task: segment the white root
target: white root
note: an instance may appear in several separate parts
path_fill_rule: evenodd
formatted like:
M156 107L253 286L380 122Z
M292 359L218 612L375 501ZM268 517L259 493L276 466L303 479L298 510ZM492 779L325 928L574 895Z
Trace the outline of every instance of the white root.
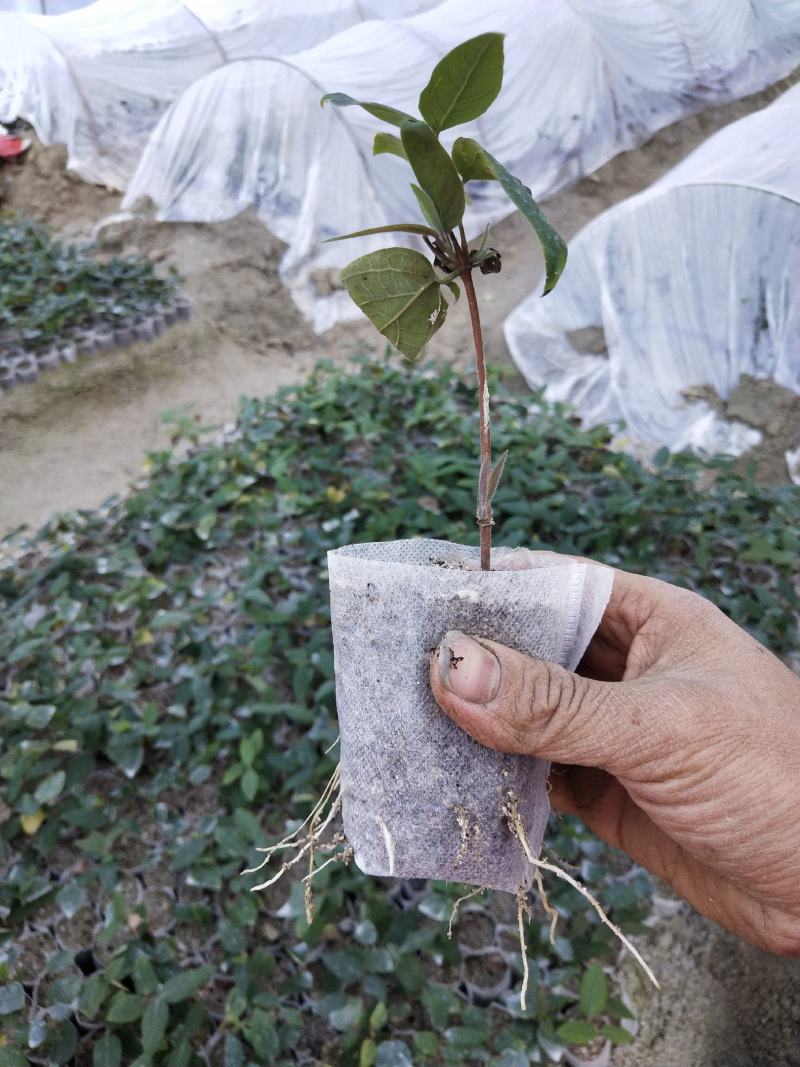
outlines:
M639 964L655 987L659 989L659 984L652 971L639 952L622 932L608 917L600 904L592 894L574 878L555 864L537 858L533 855L527 836L522 818L519 812L517 799L512 791L508 791L506 803L503 808L510 830L517 838L530 865L536 869L548 871L568 884L579 893L590 903L600 919L613 933ZM522 929L521 913L518 912L521 931Z
M266 853L263 861L256 867L242 871L243 874L254 873L262 869L271 859L276 852L286 849L296 850L294 855L283 863L281 867L273 877L252 888L253 892L269 888L273 885L306 856L308 856L309 871L306 877L306 911L309 924L311 912L310 884L307 880L316 872L313 865L315 852L328 850L321 843L325 833L341 809L340 769L337 767L319 800L303 823L276 845L257 850ZM305 837L301 836L306 829Z
M527 954L527 945L524 928L524 919L531 917L531 910L526 898L526 890L524 884L517 890L517 919L523 970L523 979L520 994L520 1005L523 1013L526 1009L526 1001L529 982L529 966Z
M290 849L297 847L299 843L298 837L308 824L318 818L332 794L338 790L340 782L340 768L338 764L333 774L316 804L304 821L277 844L272 846L258 847L254 850L265 854L263 861L256 867L243 870L242 874L256 873L268 864L273 855L278 851Z
M457 916L458 910L461 904L481 894L485 891L483 887L477 887L470 892L460 897L454 902L449 921L447 935L448 939L452 940L453 928L454 923Z
M550 904L544 885L540 869L537 866L534 870L534 876L540 901L545 912L550 918L550 923L549 938L551 945L555 945L555 934L559 916L557 911Z
M251 892L267 889L273 885L307 856L308 871L301 881L303 885L306 920L310 925L313 921L313 894L312 883L317 874L331 864L338 862L348 865L354 856L352 847L339 848L346 842L343 833L337 831L328 842L324 841L326 832L341 810L342 798L340 775L340 768L338 765L320 797L305 820L275 845L256 850L265 854L261 864L241 873L246 874L258 872L280 851L291 850L295 854L283 863L275 875L263 883L252 887ZM315 857L330 852L336 853L315 868Z
M289 870L302 860L314 846L316 839L322 835L339 812L341 804L341 798L337 797L333 807L324 821L315 832L315 837L309 837L292 859L286 861L276 875L262 884L252 887L251 891L254 892L269 888L279 880Z
M313 879L317 875L329 865L341 862L346 866L351 862L354 853L352 847L348 847L330 857L318 867L314 868L310 873L303 878L303 883L310 883Z
M387 856L387 860L389 867L389 875L394 877L395 867L395 851L393 839L387 825L380 815L375 814L374 819L376 823L381 830L383 835Z

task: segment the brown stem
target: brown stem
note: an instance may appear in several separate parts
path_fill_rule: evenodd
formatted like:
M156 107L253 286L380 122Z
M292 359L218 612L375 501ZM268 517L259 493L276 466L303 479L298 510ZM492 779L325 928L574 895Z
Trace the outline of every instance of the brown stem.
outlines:
M491 470L491 444L489 394L487 382L483 339L477 300L471 270L468 266L461 275L469 307L475 350L478 387L481 460L478 489L477 521L480 531L481 570L491 570L491 531L493 524L491 500L489 493L489 485ZM460 228L462 261L465 266L469 263L469 250L462 224Z

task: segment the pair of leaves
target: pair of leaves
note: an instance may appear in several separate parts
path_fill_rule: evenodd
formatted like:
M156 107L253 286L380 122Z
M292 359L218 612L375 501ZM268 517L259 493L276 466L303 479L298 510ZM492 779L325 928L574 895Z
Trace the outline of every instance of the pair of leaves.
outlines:
M425 256L411 249L397 247L381 250L360 257L342 270L342 281L350 296L384 336L410 360L415 360L424 346L444 322L447 312L447 303L442 293L442 282ZM458 288L450 283L454 295L458 295Z
M504 59L503 50L503 34L487 33L475 37L454 48L437 64L419 99L420 112L430 128L436 133L479 117L488 109L498 95L502 84ZM398 127L413 117L402 111L373 101L360 101L342 92L323 95L322 104L328 102L338 106L359 106L380 120Z
M427 225L402 223L370 228L345 235L349 237L396 231L437 239L446 247L447 235L461 223L465 208L464 184L470 180L496 180L533 226L543 247L546 267L545 294L555 286L566 261L566 245L545 218L526 186L507 171L503 165L471 138L458 138L450 156L437 136L443 130L478 117L485 112L500 92L503 75L503 35L489 33L473 38L456 47L437 64L418 101L424 121L394 108L371 101L360 101L341 93L329 94L321 100L340 106L360 106L377 118L399 128L400 137L388 132L377 133L372 152L393 154L409 162L418 183L411 186ZM359 258L342 271L342 281L351 297L384 336L412 361L445 320L447 309L439 279L425 257L411 250L389 249Z
M462 181L452 159L438 139L438 132L477 117L486 111L501 90L503 72L503 35L490 32L468 40L451 51L436 66L427 85L420 94L419 105L425 122L396 109L370 101L359 101L343 93L328 94L321 100L340 106L359 106L376 117L400 128L400 138L388 133L377 134L373 150L376 154L389 152L408 160L419 184L412 187L424 217L434 231L443 235L458 226L464 214L465 199Z

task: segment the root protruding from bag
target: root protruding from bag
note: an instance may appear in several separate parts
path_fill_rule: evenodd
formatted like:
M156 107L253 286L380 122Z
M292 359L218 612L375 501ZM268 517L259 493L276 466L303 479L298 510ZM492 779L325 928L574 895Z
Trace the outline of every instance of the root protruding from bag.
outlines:
M325 867L334 862L349 863L354 853L349 845L342 849L346 842L342 832L335 833L330 841L326 841L325 836L341 809L342 799L340 777L340 768L338 764L319 800L302 824L288 834L275 845L255 849L265 854L262 862L255 867L244 870L242 874L256 873L265 867L277 852L288 851L293 854L283 862L279 870L268 880L251 888L252 892L264 890L275 884L304 858L308 857L309 870L303 880L306 900L306 914L310 924L313 913L311 886L314 877ZM336 852L318 867L314 867L314 856L327 853Z
M652 971L639 952L622 932L609 918L598 901L583 885L561 868L550 862L536 858L533 854L519 809L519 799L513 791L508 789L502 810L510 831L518 840L526 859L533 869L543 906L551 918L550 935L552 942L558 915L549 903L541 881L540 871L548 871L569 885L583 896L592 906L601 921L607 926L641 966L654 986L659 989L659 984ZM517 894L519 931L523 958L523 983L520 999L521 1009L525 1011L528 974L527 956L523 923L523 899L528 906L523 885Z
M482 894L486 891L484 887L477 887L470 892L456 899L453 905L448 925L447 938L452 941L453 928L460 905L472 899L477 896Z

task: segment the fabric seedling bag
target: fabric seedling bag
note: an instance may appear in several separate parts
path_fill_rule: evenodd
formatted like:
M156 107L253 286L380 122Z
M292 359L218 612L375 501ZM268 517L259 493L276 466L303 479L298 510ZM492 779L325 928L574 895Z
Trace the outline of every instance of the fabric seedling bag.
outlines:
M513 892L530 880L531 870L502 812L505 796L513 790L534 854L539 852L550 809L546 786L548 761L503 754L478 744L444 714L433 699L429 683L430 653L448 629L499 642L574 670L600 622L611 592L612 570L543 553L525 553L534 566L514 570L514 550L495 549L492 572L480 571L478 549L435 540L413 540L347 546L328 553L337 703L341 737L341 773L344 831L359 869L370 875L447 880Z

